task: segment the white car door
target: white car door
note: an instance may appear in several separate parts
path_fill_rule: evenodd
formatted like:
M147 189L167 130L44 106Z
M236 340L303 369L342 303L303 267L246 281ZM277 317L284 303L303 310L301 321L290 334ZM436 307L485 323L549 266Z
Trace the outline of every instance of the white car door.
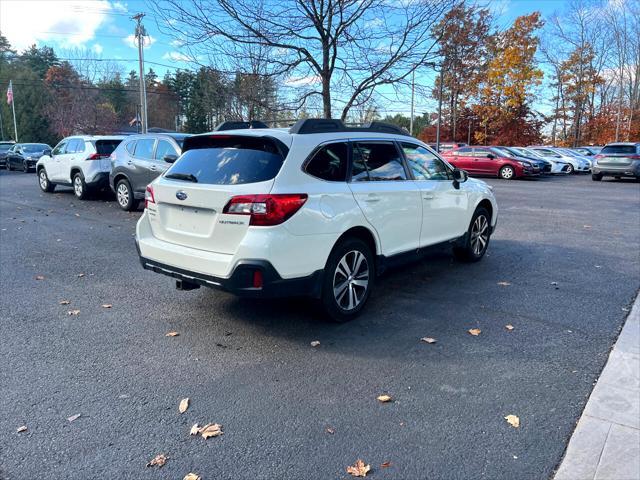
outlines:
M425 247L456 238L464 234L468 227L469 194L462 183L457 190L453 184L452 173L445 163L432 152L426 148L410 142L401 142L401 146L409 168L420 190L422 205L422 221L420 235L420 247Z
M69 141L68 139L63 139L52 151L51 155L49 160L45 162L45 168L50 181L55 182L62 181L61 176L61 164L64 159L65 153L66 148Z
M403 164L402 156L394 142L388 141L369 140L352 142L352 168L349 186L360 208L368 221L377 232L380 240L382 253L387 256L418 249L419 244L420 230L422 219L420 191L416 183L409 178Z
M64 153L59 163L61 181L71 183L71 166L78 154L78 151L84 150L84 139L70 138Z

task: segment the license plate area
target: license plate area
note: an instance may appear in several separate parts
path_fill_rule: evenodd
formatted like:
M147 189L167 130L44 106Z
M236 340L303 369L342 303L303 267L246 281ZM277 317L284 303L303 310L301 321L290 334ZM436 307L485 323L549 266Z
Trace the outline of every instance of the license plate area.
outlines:
M209 237L212 233L215 222L217 212L215 210L196 207L173 205L169 204L160 205L160 215L165 229L170 232L196 236Z

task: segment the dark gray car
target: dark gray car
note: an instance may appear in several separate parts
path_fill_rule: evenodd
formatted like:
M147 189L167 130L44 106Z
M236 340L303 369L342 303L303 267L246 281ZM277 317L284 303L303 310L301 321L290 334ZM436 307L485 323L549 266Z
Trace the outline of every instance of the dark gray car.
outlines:
M190 135L175 133L152 133L154 134L135 135L125 138L111 155L112 167L109 179L110 186L116 195L118 205L124 210L128 211L136 209L140 200L144 199L146 186L165 170L180 156L184 139Z
M640 181L640 143L624 142L607 144L594 158L592 169L592 179L595 181L601 181L604 176L612 176L618 179L624 177L632 177Z

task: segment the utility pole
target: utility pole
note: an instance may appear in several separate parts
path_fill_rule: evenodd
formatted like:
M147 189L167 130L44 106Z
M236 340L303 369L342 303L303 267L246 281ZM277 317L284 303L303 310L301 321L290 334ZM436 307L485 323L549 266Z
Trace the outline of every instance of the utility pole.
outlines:
M147 118L146 84L144 73L144 38L146 35L146 31L141 22L142 18L146 15L143 13L139 13L131 18L137 22L135 32L135 38L137 39L139 58L139 76L140 94L141 116L141 133L146 134L148 129Z
M440 71L439 84L438 107L438 115L436 133L436 150L439 154L440 150L440 137L441 125L442 107L443 85L443 69L441 64Z
M414 119L414 105L415 83L415 68L412 73L412 79L411 100L411 110L410 123L410 127L409 131L410 135L413 135Z

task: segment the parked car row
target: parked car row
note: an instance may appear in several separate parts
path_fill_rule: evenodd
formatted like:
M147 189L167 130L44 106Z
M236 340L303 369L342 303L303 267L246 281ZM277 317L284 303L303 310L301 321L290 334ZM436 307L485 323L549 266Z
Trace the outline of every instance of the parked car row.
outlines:
M27 172L35 169L36 163L41 157L50 153L52 148L49 145L41 143L24 143L2 142L0 145L0 165L4 166L7 170L20 170Z
M493 146L463 146L444 151L442 155L453 165L469 172L470 174L496 176L503 179L511 179L536 176L547 174L568 174L580 172L589 172L591 168L591 161L577 152L572 150L556 147L539 146L521 147Z

